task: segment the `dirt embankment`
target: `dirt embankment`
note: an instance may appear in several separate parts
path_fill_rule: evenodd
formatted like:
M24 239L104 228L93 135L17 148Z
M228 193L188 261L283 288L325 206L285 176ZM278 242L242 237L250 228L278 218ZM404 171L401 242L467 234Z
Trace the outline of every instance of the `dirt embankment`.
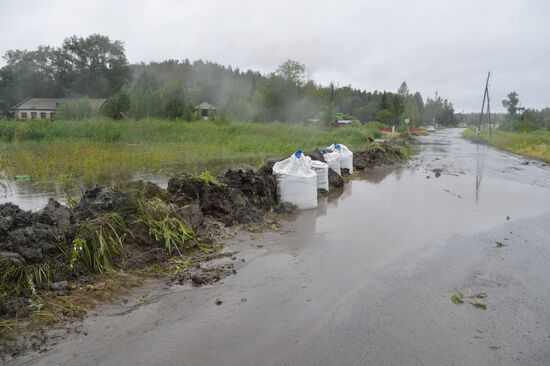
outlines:
M214 258L220 249L219 238L223 233L224 227L236 225L263 225L266 212L292 212L293 206L277 201L277 181L272 173L272 166L278 160L271 160L259 170L228 170L223 176L214 177L207 173L197 176L182 174L169 180L166 190L148 182L137 181L112 188L99 186L86 192L76 207L69 208L51 199L45 208L35 213L22 210L14 204L0 204L0 340L13 329L11 320L24 318L37 311L43 310L42 297L58 296L67 297L74 291L101 281L103 274L121 270L133 270L159 266L168 269L174 280L196 286L215 282L234 271L230 264L218 269L202 269L201 262ZM366 150L355 153L355 169L360 170L377 165L402 161L404 157L399 148L389 143L369 144ZM332 187L343 186L344 179L332 171L329 180ZM19 348L11 348L0 343L0 353L16 353ZM318 151L311 154L314 159L322 160L322 156Z

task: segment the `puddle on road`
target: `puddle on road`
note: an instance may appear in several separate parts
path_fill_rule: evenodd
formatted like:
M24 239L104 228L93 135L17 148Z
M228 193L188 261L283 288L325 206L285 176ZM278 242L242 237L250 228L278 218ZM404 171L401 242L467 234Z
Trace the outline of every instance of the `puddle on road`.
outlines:
M485 147L480 152L480 147L460 139L457 130L450 130L444 134L428 137L432 145L421 146L421 152L413 159L418 163L392 170L378 169L370 171L365 179L348 182L338 200L321 200L317 209L301 212L296 221L288 224L300 247L336 246L341 250L349 251L367 259L388 260L421 246L433 239L446 237L456 234L465 234L479 232L507 222L507 216L513 220L542 214L550 210L550 172L533 166L522 167L521 172L514 170L503 173L502 167L521 165L519 159ZM439 140L438 147L445 144L449 147L443 154L431 146ZM336 251L330 254L342 258L343 264L350 256ZM443 170L442 175L437 178L432 170L436 167ZM281 244L288 248L283 242L289 238L281 238Z

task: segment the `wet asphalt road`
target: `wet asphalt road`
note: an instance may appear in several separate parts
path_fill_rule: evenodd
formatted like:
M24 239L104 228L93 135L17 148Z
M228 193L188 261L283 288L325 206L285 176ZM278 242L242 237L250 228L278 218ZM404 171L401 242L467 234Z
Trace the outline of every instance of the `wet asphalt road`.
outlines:
M453 129L423 137L419 153L405 168L371 171L363 180L350 182L338 199L322 202L318 209L303 212L280 232L260 234L241 233L227 248L240 251L238 273L216 286L198 289L172 288L150 288L145 305L137 306L140 296L131 297L128 304L111 306L84 321L80 333L61 337L43 354L29 354L9 363L15 365L428 365L550 365L550 170L546 166L494 150L459 139L460 130ZM451 302L451 295L460 292L483 293L486 310L474 307L468 298L462 305ZM432 169L442 169L441 177L436 177Z

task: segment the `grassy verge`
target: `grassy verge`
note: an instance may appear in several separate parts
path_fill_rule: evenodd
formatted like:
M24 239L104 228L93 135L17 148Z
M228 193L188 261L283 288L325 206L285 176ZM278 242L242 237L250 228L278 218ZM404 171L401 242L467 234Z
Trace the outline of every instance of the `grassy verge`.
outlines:
M463 136L468 139L480 141L496 147L500 149L544 161L550 162L550 131L540 131L540 130L528 132L509 132L497 130L493 130L491 139L488 131L482 131L479 137L475 137L475 130L469 129L463 132Z
M0 121L0 153L7 176L30 175L34 182L55 181L77 177L89 182L128 178L137 172L161 169L171 169L196 171L234 163L260 163L264 158L289 155L297 149L307 150L328 145L335 141L348 145L352 149L362 148L367 138L376 136L378 131L372 126L350 126L335 128L297 124L269 123L226 123L169 121L156 119L118 121L92 119L82 121L30 122Z

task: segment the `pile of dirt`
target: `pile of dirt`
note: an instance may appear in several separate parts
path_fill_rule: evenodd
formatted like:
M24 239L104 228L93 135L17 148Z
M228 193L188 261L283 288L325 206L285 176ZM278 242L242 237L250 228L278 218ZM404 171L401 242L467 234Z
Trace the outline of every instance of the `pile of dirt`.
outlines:
M9 203L0 205L0 257L13 263L22 264L35 264L42 263L49 257L54 256L57 252L59 242L70 237L74 220L72 211L51 198L45 208L35 213L22 210L16 205Z
M231 169L226 172L224 178L224 182L230 187L240 190L246 197L246 198L256 206L263 210L270 210L277 202L277 184L276 177L271 173L267 174L262 172L255 172L250 169L242 170L244 169L235 170Z
M261 168L260 166L259 173L260 173L264 175L272 175L273 173L273 167L275 163L281 161L285 159L279 158L272 158L268 160L267 161Z
M119 189L125 191L134 191L139 193L139 194L147 199L157 198L166 199L166 190L153 183L148 181L139 180L120 184L118 186Z
M262 220L263 214L275 206L277 201L277 190L275 177L268 173L269 167L257 172L250 169L228 170L225 175L215 182L206 182L199 178L188 174L183 174L169 180L167 189L169 202L173 203L181 207L193 204L198 205L203 215L217 219L227 225L256 223Z
M94 218L104 213L110 212L114 212L118 213L124 217L134 214L137 210L136 201L130 192L102 186L97 186L90 190L86 191L74 211L78 219L82 220Z
M322 162L326 162L323 155L319 149L318 148L313 151L309 153L306 153L306 155L310 157L313 160L321 161Z
M362 170L380 165L391 164L402 161L406 158L400 148L394 143L386 141L381 144L373 143L367 145L366 149L362 151L354 152L354 160L353 165L356 170Z
M197 177L186 173L183 173L178 176L171 178L168 182L167 193L168 191L168 201L176 204L182 206L199 203L202 194L206 188L207 184Z
M341 175L340 175L333 170L334 169L329 168L328 172L328 176L329 186L333 188L339 188L344 186L344 180Z

